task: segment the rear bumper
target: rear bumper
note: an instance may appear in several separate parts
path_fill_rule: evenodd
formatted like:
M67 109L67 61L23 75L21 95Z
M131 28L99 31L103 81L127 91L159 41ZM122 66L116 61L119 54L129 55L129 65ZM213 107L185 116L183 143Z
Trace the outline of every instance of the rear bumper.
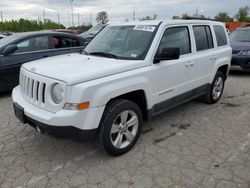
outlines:
M61 128L63 127L67 128L68 127L72 127L81 130L94 130L98 128L105 106L102 106L94 108L90 108L86 110L77 111L75 110L66 110L62 109L57 112L56 113L45 110L34 105L28 102L23 96L19 87L19 86L15 88L14 87L12 94L12 99L14 103L16 103L23 108L23 111L26 122L32 125L39 125L45 127L50 127L53 129L56 127Z
M231 67L234 68L232 67L237 67L237 66L242 68L243 70L250 71L250 56L233 56L231 62Z

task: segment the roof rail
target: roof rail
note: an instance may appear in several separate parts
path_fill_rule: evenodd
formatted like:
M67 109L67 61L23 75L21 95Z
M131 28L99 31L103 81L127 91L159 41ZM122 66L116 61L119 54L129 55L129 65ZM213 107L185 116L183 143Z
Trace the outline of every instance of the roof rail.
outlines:
M188 16L189 17L182 18L180 19L187 20L206 20L213 21L217 21L219 20L208 18L200 18Z

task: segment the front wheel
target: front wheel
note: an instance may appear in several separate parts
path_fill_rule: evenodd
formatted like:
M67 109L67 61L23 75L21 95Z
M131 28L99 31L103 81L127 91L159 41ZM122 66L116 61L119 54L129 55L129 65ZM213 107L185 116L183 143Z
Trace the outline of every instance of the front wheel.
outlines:
M213 104L218 102L222 95L224 88L225 81L225 77L223 73L219 71L216 74L214 79L211 85L210 86L208 91L206 95L204 95L204 101L210 104Z
M134 145L137 141L140 135L142 127L143 120L141 111L137 104L134 103L134 102L122 99L117 99L119 100L112 101L108 104L106 108L101 121L99 130L98 135L98 139L101 146L106 152L112 155L116 156L121 155L129 151Z

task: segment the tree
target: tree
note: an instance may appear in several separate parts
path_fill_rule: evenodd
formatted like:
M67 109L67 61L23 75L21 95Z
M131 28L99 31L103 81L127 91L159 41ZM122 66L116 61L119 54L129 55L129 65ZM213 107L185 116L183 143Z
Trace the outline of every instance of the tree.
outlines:
M229 22L233 21L233 18L230 17L227 12L220 12L213 18L221 22Z
M51 21L45 22L46 23L35 21L37 20L30 20L22 19L22 18L18 20L12 20L1 22L0 23L0 31L20 32L32 31L36 31L46 29L61 29L65 28L64 26Z
M96 21L99 23L105 24L108 23L109 19L108 18L108 13L105 11L101 11L99 12L98 12L96 17Z
M173 19L180 19L179 16L174 15L172 18Z
M151 16L146 16L138 20L141 20L139 21L148 20L155 20L157 18L157 14L154 14L152 18Z
M243 7L241 7L236 15L237 16L235 16L238 21L243 22L245 21L248 22L246 21L250 22L250 17L248 17L249 12L250 8L247 6Z

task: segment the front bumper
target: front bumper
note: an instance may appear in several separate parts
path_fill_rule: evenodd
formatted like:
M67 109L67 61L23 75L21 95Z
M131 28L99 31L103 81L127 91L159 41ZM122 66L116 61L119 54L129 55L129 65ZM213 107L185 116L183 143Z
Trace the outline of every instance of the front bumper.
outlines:
M79 111L73 110L66 110L62 109L55 113L40 108L32 104L26 100L25 99L22 94L19 86L15 88L14 88L12 93L12 97L13 103L16 103L23 108L24 114L24 118L29 121L27 121L27 123L32 124L38 124L45 125L48 127L73 127L82 130L93 130L98 128L105 106L102 106L94 108L90 108L86 110Z
M231 61L231 65L232 69L234 67L240 66L243 70L250 71L250 56L233 56Z

